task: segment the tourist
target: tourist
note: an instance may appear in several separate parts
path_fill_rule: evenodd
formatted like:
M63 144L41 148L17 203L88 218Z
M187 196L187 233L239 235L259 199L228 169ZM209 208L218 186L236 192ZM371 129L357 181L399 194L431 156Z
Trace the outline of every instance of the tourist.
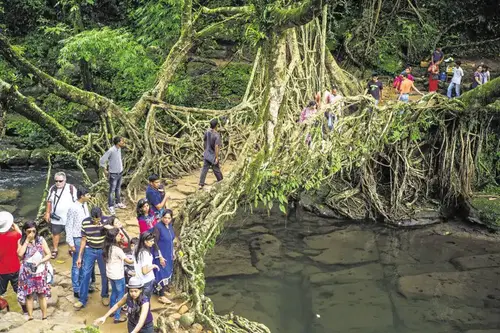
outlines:
M482 84L484 84L490 81L491 79L489 68L488 66L484 65L482 67Z
M42 314L42 320L47 319L47 298L51 297L50 286L47 280L48 269L46 263L51 259L51 252L44 238L38 235L36 223L32 221L28 221L23 225L21 238L18 242L17 253L22 262L19 274L17 297L20 304L26 304L29 320L33 320L33 307L35 294L37 296Z
M444 54L441 47L436 47L431 57L431 64L435 64L439 67L442 62L444 58Z
M154 331L153 318L150 306L150 298L144 294L144 286L140 278L135 277L131 277L127 285L128 293L121 298L105 315L95 320L93 324L97 326L105 323L106 319L120 308L125 305L127 306L128 332L131 333L153 333Z
M210 128L204 134L204 151L203 158L204 162L202 170L200 176L199 186L199 190L203 189L208 171L211 167L218 183L220 181L224 178L220 169L219 163L221 140L221 136L217 130L218 124L218 120L213 118L210 122Z
M119 245L123 250L127 250L129 248L130 244L130 237L124 228L122 223L119 219L114 216L110 216L107 221L107 225L108 225L113 228L118 230L120 239Z
M453 76L450 85L448 86L447 93L447 97L451 99L452 97L452 93L454 87L456 93L456 97L460 96L461 89L460 91L461 83L462 79L464 75L463 69L461 67L461 62L462 61L459 60L455 61L455 66L453 69Z
M473 81L471 87L471 88L475 88L480 85L482 85L482 79L483 81L482 74L482 66L478 66L475 71L473 77Z
M414 90L420 94L425 95L419 91L414 85L414 82L409 79L408 80L408 76L405 72L405 74L403 74L403 80L400 87L400 93L398 97L398 101L403 101L401 102L408 103L409 101L409 95L412 90Z
M138 200L136 212L139 226L139 229L141 234L152 229L157 223L157 216L154 212L146 198Z
M157 265L160 268L154 272L156 284L156 288L159 293L159 302L164 304L171 303L165 296L165 292L171 280L175 258L174 241L176 238L173 226L173 214L172 210L166 210L159 223L154 228L155 243L160 251L153 250L153 256L154 258L153 263Z
M106 232L105 224L107 223L107 218L103 216L102 211L99 207L94 207L91 211L90 217L83 220L81 231L82 235L81 244L77 261L77 267L82 267L82 276L79 293L79 300L73 305L77 311L86 306L88 299L88 293L92 270L97 261L101 277L101 301L104 306L109 306L108 281L106 274L106 268L103 257L103 249Z
M135 250L139 242L139 238L135 237L133 237L130 241L130 245L127 249L123 249L126 254L127 258L131 260L133 264L128 264L126 261L124 265L126 283L128 283L129 278L135 276L135 255L134 257Z
M130 264L134 264L133 260L127 258L124 252L120 246L122 239L119 229L114 228L107 231L103 252L104 260L106 263L106 274L110 282L112 291L111 292L110 306L111 308L121 299L122 299L125 293L125 280L124 263ZM114 314L114 323L120 323L126 321L126 318L121 318L121 308L119 307Z
M371 80L367 83L367 89L366 93L369 93L375 100L375 106L377 106L381 101L382 103L382 94L383 86L382 82L378 80L378 74L374 73Z
M428 69L429 81L429 86L428 91L431 92L435 92L438 90L439 80L439 66L432 62Z
M312 117L316 114L318 105L316 101L312 100L310 101L309 101L307 105L301 112L299 120L299 123L305 123ZM305 142L308 146L311 144L312 138L311 134L309 132L306 134L306 138Z
M327 127L332 131L334 124L341 115L342 108L343 104L342 102L343 98L338 92L336 87L334 86L331 91L326 90L323 98L325 104L335 106L329 110L324 113L325 117L327 120Z
M78 188L77 193L77 201L68 209L66 227L66 241L70 249L70 254L72 257L72 267L71 272L72 286L75 298L79 298L79 293L82 276L82 270L77 265L78 255L80 251L82 224L83 220L90 217L90 212L87 203L90 200L91 196L89 192L86 188ZM95 281L95 271L92 274L92 281Z
M67 213L69 209L77 199L77 192L74 186L66 183L66 174L63 172L57 172L54 177L55 183L49 190L49 196L48 194L46 209L44 218L47 223L50 223L50 229L52 236L53 249L50 257L53 259L57 258L58 252L58 247L61 233L65 231L67 217Z
M158 175L153 174L148 177L149 184L146 190L146 198L150 204L150 207L157 216L161 215L163 210L167 208L167 202L170 198L165 194L164 188Z
M0 272L0 295L6 294L9 283L16 294L18 291L18 280L20 268L21 267L17 253L18 242L21 238L21 231L18 226L14 222L14 218L12 214L3 210L0 214L0 244L3 244L0 247ZM24 308L24 303L20 305Z
M155 237L152 231L146 231L140 235L139 242L135 252L135 257L136 265L135 272L137 277L139 277L144 285L144 295L150 298L152 294L155 280L155 276L153 270L158 270L158 265L153 264L153 260L152 249L155 244Z
M127 206L121 202L120 191L122 179L123 165L121 151L126 144L124 138L118 136L113 138L113 145L99 160L100 165L104 170L105 175L108 176L109 185L108 200L108 208L111 215L115 215L115 207L123 209ZM106 163L109 162L108 168L106 171Z

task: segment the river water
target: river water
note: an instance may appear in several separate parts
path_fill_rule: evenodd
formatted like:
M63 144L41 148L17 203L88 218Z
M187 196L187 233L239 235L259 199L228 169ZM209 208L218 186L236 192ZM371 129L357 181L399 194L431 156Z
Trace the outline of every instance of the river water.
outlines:
M275 333L418 333L465 332L469 330L500 329L500 242L498 237L477 227L455 222L420 229L393 230L378 225L320 218L297 209L287 218L277 211L254 210L253 214L242 210L229 222L206 260L207 294L214 302L216 311L220 313L234 312L247 318L265 323ZM0 171L0 188L20 188L21 195L17 203L16 216L34 217L44 189L45 172L33 171ZM68 172L68 182L78 183L78 172Z

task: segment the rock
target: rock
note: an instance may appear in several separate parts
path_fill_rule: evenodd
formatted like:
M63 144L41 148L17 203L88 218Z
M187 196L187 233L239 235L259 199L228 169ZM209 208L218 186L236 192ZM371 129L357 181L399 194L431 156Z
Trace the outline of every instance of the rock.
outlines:
M239 235L242 236L248 236L256 234L264 234L269 233L269 230L266 228L262 226L254 226L252 227L247 229L245 228L240 229L239 231Z
M435 297L453 300L460 300L469 306L483 307L485 299L500 299L500 290L497 286L497 282L500 277L500 268L494 268L492 269L479 269L471 271L455 272L440 272L402 277L398 279L398 291L404 296L410 299L434 299Z
M439 263L433 263L421 264L415 263L402 265L398 265L395 270L395 271L399 276L416 275L427 273L438 272L450 272L457 271L455 267L451 263L447 262L441 262Z
M203 326L197 323L194 323L191 328L189 332L190 333L201 333L203 330Z
M341 284L354 283L362 281L373 281L382 280L384 276L383 274L382 265L376 263L366 265L354 268L347 269L334 272L322 273L318 273L311 275L309 279L312 284L317 284L321 285L328 284Z
M14 148L2 148L0 151L0 165L19 166L28 164L28 160L30 156L31 152L30 150L26 150Z
M311 194L303 193L300 196L299 205L303 207L304 210L308 211L317 215L321 217L339 219L342 217L338 214L333 210L320 201L321 201L319 197L310 195Z
M398 227L412 227L429 225L433 224L442 223L444 219L440 212L434 209L424 209L422 210L416 211L410 219L401 220L397 222Z
M187 196L184 194L174 190L170 191L168 191L167 194L171 199L172 200L185 200Z
M468 270L480 268L495 267L500 267L500 253L495 253L493 254L477 255L473 256L461 257L452 259L451 262L455 265L462 270Z
M230 245L217 245L206 254L205 261L205 277L221 277L243 275L249 275L258 274L258 270L252 266L250 249L249 251L247 244L242 243L231 243Z
M184 313L179 320L180 324L185 328L188 329L194 323L194 319L195 319L194 313Z
M35 148L31 153L28 162L30 165L34 165L39 166L46 165L48 162L48 157L50 153L50 149L39 148Z
M19 197L20 193L21 192L17 189L1 189L0 192L0 204L6 204L14 201Z
M51 296L47 301L47 306L49 307L53 307L57 306L59 299L60 298L56 295L51 295Z
M26 321L23 314L14 312L8 312L0 315L0 332L7 332L11 330L24 324Z
M298 252L291 251L287 251L286 254L286 256L291 258L293 259L302 258L303 256L304 255Z
M189 309L186 305L182 305L179 310L178 313L182 315L188 312L189 310Z
M464 333L500 333L500 329L488 329L484 330L469 330Z
M320 235L307 237L303 240L310 248L317 249L326 249L320 255L309 257L314 261L329 265L334 264L352 264L364 262L375 261L379 259L378 252L376 246L374 234L370 231L348 230L333 232L326 235Z
M12 214L16 211L17 207L13 205L0 205L0 211L6 211Z
M181 184L182 185L177 185L175 189L179 192L186 195L190 195L196 192L197 190L198 189L194 186L183 185Z
M470 202L469 212L468 217L468 221L476 223L483 224L493 229L498 230L500 229L500 198L497 196L490 196L487 194L481 194L483 195L473 197ZM495 198L491 201L490 198Z
M262 234L251 239L250 243L250 247L252 255L252 264L260 271L272 276L282 275L285 264L282 260L281 246L282 244L280 240L274 236L269 234Z
M176 313L171 314L169 317L169 319L170 317L172 321L175 321L180 319L182 315L181 314L176 312Z
M318 332L330 332L334 333L357 332L390 332L393 325L393 318L390 300L387 293L376 283L368 281L344 285L329 285L312 288L312 301L313 313L320 315L320 319L313 321L313 331ZM362 313L362 320L359 318Z
M74 332L81 329L84 329L86 326L82 324L69 324L59 323L55 325L46 333L61 333Z
M72 283L71 278L63 277L58 277L60 278L55 281L58 281L53 284L58 285L64 288L68 288L72 287Z

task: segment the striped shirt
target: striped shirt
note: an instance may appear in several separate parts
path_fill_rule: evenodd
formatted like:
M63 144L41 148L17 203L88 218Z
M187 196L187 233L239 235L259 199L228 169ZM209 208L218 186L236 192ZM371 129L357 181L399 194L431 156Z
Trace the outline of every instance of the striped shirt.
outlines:
M104 246L104 242L106 233L105 225L108 218L102 217L100 222L98 224L94 224L92 218L88 218L84 219L82 224L81 231L82 237L86 237L86 245L92 248L98 249L102 249Z

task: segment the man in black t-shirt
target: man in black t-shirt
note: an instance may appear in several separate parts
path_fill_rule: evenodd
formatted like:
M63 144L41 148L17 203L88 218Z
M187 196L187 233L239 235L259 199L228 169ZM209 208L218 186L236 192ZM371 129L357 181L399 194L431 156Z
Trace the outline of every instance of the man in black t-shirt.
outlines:
M382 82L378 80L378 75L374 73L372 76L372 80L369 81L367 85L367 93L369 93L375 100L375 105L377 106L382 100L382 94L383 86Z
M211 167L218 182L224 179L219 166L219 155L221 143L221 139L220 134L217 132L218 120L213 118L210 122L210 129L205 132L204 137L204 152L203 156L204 160L204 164L201 172L199 185L199 189L202 189L205 184L205 180L209 169Z

